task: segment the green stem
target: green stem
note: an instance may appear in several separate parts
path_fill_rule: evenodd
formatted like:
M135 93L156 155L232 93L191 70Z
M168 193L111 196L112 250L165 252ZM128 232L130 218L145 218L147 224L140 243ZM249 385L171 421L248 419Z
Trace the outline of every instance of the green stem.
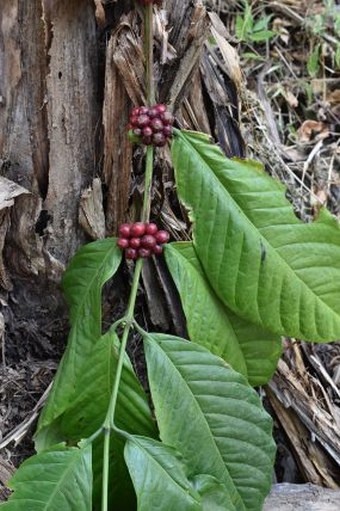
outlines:
M138 259L135 268L127 312L125 319L126 323L124 329L120 346L119 356L113 388L113 389L109 406L104 424L104 428L109 428L113 425L119 387L123 366L125 353L130 329L134 321L134 310L137 296L140 277L144 259Z
M153 170L154 154L154 150L153 146L147 146L146 159L145 179L144 190L143 204L142 213L142 222L148 222L150 217L151 203L151 196L152 184Z
M108 511L108 499L109 477L109 468L110 446L110 442L111 428L104 428L104 440L103 463L102 486L102 502L101 507L102 511Z
M153 49L154 44L153 21L153 5L151 4L145 8L145 46L146 68L146 88L147 100L149 107L155 103L155 89L153 67L154 54Z
M127 313L125 317L126 324L123 333L120 347L118 363L108 410L106 416L103 427L104 433L103 469L102 488L102 511L108 511L108 499L109 477L110 440L111 429L114 427L114 418L123 366L128 337L131 326L134 321L134 310L137 296L140 277L144 260L139 258L136 263L130 295Z
M134 312L140 279L144 260L139 258L136 263L127 311L124 317L125 325L122 336L116 373L109 405L105 420L103 425L104 437L103 467L102 490L102 511L108 511L109 466L110 452L110 437L112 429L117 429L115 425L115 414L119 390L128 338L131 327L134 323ZM146 68L146 81L147 103L150 106L155 104L155 89L153 71L153 47L154 43L153 32L153 7L151 3L145 9L145 46ZM142 212L142 222L148 222L150 217L151 201L151 195L153 171L154 148L148 145L146 155L145 184ZM120 321L115 323L115 327L119 325Z

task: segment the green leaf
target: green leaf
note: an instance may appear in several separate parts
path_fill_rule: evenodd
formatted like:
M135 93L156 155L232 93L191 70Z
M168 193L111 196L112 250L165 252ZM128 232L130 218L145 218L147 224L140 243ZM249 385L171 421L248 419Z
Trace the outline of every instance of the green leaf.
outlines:
M335 61L336 69L339 69L340 67L340 44L339 42L336 46L335 57Z
M248 36L251 41L258 42L267 41L271 39L272 37L276 35L277 34L273 31L269 30L261 30L263 31L254 32Z
M41 415L38 426L38 431L47 426L70 406L74 395L77 379L94 345L101 335L101 294L103 286L116 272L121 260L121 251L116 245L115 237L97 241L82 247L73 258L64 276L63 285L66 297L70 307L70 319L72 327L69 336L67 348L58 369L50 395Z
M270 21L272 16L270 15L266 16L264 16L260 18L256 21L254 25L253 30L255 32L266 30L268 29L268 25Z
M307 68L308 72L311 77L315 77L317 74L320 68L320 60L319 62L320 56L320 44L316 44L313 50L310 54L307 63Z
M91 458L91 445L83 448L68 448L63 445L58 445L49 450L34 456L24 462L10 481L10 486L14 491L8 502L2 505L4 510L15 511L92 511L92 481Z
M205 347L228 362L235 370L245 375L251 385L255 386L265 384L270 379L276 368L278 360L281 354L281 342L280 337L265 330L236 316L230 309L221 302L208 282L191 243L173 243L166 247L165 253L166 261L179 293L186 318L189 336L192 341Z
M59 429L63 437L68 440L76 441L80 438L89 437L99 429L103 423L108 409L118 362L120 344L117 336L114 331L109 331L100 339L94 347L78 378L75 394L76 397L73 406L62 415L59 422ZM156 425L151 413L146 395L141 386L134 372L127 354L125 357L117 403L115 419L118 427L130 433L154 437L158 436ZM110 500L123 509L130 509L135 501L135 496L123 456L124 442L120 436L112 433L111 438L110 469ZM101 497L103 440L99 438L93 448L94 503L100 502Z
M220 511L231 510L229 500L226 494L225 488L223 484L219 483L214 477L205 474L197 476L193 479L194 486L202 498L202 511Z
M124 452L125 440L120 434L112 433L110 439L109 480L109 509L115 510L116 509L127 511L136 511L136 497L132 482L124 458ZM93 509L96 511L101 509L102 489L103 453L103 435L95 440L93 447Z
M148 438L134 436L127 440L124 454L135 489L137 497L138 507L138 511L149 511L153 510L162 511L201 511L201 498L187 478L185 468L183 464L175 450L161 443Z
M210 475L225 486L225 493L229 500L228 509L240 511L260 511L265 497L270 490L275 446L271 436L272 420L263 409L259 397L242 376L227 366L224 361L196 344L167 335L157 334L147 334L144 343L150 387L161 439L166 444L172 446L184 456L189 470L189 478L202 474Z
M84 365L78 379L75 392L75 398L73 404L62 416L60 426L63 435L69 440L78 440L82 438L89 437L98 430L104 421L109 404L118 363L120 343L115 332L109 331L98 341ZM127 354L126 354L121 378L116 410L116 425L121 429L129 433L155 437L158 433L148 404L147 397L135 374Z
M242 58L247 59L249 59L259 61L264 61L265 59L266 58L262 56L253 52L243 52L242 54Z
M235 28L235 32L236 36L239 41L243 41L245 33L245 29L244 31L245 25L244 18L240 15L238 14L236 17Z
M243 16L237 15L236 20L235 27L235 31L237 38L241 41L246 41L248 38L248 36L253 30L254 19L251 10L251 6L245 1L245 7L244 11Z
M317 220L310 224L304 224L294 214L292 206L286 198L284 186L267 175L260 164L249 160L228 160L217 146L210 143L208 137L176 130L172 150L179 196L190 211L190 216L194 224L194 246L209 282L220 299L238 315L275 333L318 342L325 342L340 339L340 225L327 210L322 209Z

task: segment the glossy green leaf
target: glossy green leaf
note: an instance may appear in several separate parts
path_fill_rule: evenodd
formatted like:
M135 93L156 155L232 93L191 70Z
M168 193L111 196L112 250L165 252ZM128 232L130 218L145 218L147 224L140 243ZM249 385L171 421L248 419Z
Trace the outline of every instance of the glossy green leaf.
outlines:
M118 362L120 345L117 335L113 332L109 331L98 341L84 365L78 379L75 391L75 397L73 405L63 414L60 425L60 429L67 439L79 440L90 436L98 430L104 421L109 404ZM121 378L116 411L116 423L118 427L129 433L155 437L158 433L151 413L146 395L135 374L129 359L126 354Z
M112 510L136 511L136 497L135 492L124 457L125 439L120 435L112 432L110 440L109 480L109 509ZM101 511L102 487L103 453L103 435L95 440L93 447L93 511Z
M2 505L4 511L92 511L92 479L91 456L91 446L80 448L67 448L62 444L30 458L23 463L9 483L14 492L8 502Z
M87 438L94 434L103 424L109 404L118 362L120 344L117 336L114 331L109 331L98 341L84 365L78 379L75 391L75 399L73 405L63 414L58 422L59 432L63 439L77 441L81 438ZM117 403L116 414L116 423L118 427L130 433L154 437L158 437L156 425L151 413L146 395L141 386L134 372L127 354L125 357ZM135 495L125 464L123 455L124 441L117 434L112 434L111 439L110 474L110 498L123 509L128 509L135 501ZM100 437L96 442L93 449L94 503L100 502L102 465L103 441Z
M258 395L247 383L244 377L227 366L223 360L194 343L166 335L158 334L147 334L144 341L150 387L161 439L166 444L172 446L184 456L189 470L189 478L202 474L210 475L225 486L225 494L229 499L228 508L237 511L260 511L265 497L270 490L275 447L271 434L272 420L263 409Z
M194 250L192 243L185 243L174 243L166 247L165 253L166 261L180 295L182 304L187 321L188 334L191 340L207 348L230 364L235 370L245 375L251 385L256 386L268 382L275 370L281 353L281 338L237 316L228 307L223 304L209 284Z
M134 485L137 497L138 507L138 511L150 511L154 510L161 511L201 511L201 498L187 478L183 463L173 449L161 443L148 438L134 436L127 440L125 448L125 457Z
M58 369L50 395L41 415L38 427L38 431L47 426L67 409L70 405L74 396L77 379L94 345L101 335L101 294L103 285L114 275L118 268L121 260L121 252L116 245L116 241L113 237L84 245L73 258L65 274L63 281L64 290L70 309L71 330L69 336L67 348Z
M340 338L340 227L335 218L325 210L321 210L318 219L310 224L303 223L294 214L292 206L286 198L284 186L266 174L261 165L249 160L240 161L227 159L217 145L211 144L207 136L191 132L180 132L176 129L172 150L179 196L184 204L189 208L194 227L194 241L195 249L209 281L219 298L238 315L275 333L320 342L331 341Z
M223 484L218 482L214 477L205 474L197 476L193 479L193 483L195 488L201 496L202 507L202 511L231 511L230 503Z

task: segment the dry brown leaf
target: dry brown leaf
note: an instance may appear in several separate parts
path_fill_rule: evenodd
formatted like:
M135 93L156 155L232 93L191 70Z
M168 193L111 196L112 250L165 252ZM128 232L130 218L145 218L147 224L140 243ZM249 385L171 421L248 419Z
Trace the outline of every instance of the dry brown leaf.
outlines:
M327 138L329 135L329 130L325 123L319 121L311 120L305 120L298 130L298 136L300 142L309 142L312 140L319 140Z
M340 89L336 89L334 90L328 94L327 98L326 98L329 103L331 106L335 106L340 104Z
M284 90L284 95L287 102L291 108L297 108L299 104L297 97L290 91L288 90Z
M238 55L236 51L229 43L226 39L226 34L221 31L221 23L218 17L211 12L209 16L212 23L211 33L217 44L221 52L224 64L226 68L229 77L233 80L239 91L242 83L242 74Z
M284 44L288 45L290 40L290 33L287 27L291 27L292 25L290 22L282 18L276 17L273 21L272 26L272 30L276 32L279 36L279 37L284 43Z
M320 189L319 191L315 192L314 192L316 196L319 200L321 204L325 205L327 201L328 197L327 191L325 190Z

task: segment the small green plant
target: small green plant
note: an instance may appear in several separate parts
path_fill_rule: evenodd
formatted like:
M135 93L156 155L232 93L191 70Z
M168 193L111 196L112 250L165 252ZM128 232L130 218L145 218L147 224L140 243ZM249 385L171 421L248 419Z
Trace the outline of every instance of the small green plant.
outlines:
M245 0L243 3L244 7L244 11L242 15L238 14L236 18L236 23L235 30L237 38L241 42L249 43L269 41L276 33L268 28L271 19L271 15L265 16L261 16L255 19L253 14L251 5Z
M307 69L310 76L313 77L317 76L323 65L322 62L322 57L330 48L333 56L335 67L340 69L340 13L334 0L324 0L324 9L322 13L307 17L306 22L306 26L312 33L314 37L312 42L312 46L307 63ZM329 34L331 30L333 31L335 38L329 38Z
M81 248L70 263L63 280L64 291L69 304L71 328L67 348L57 372L51 392L39 420L36 436L37 454L23 463L11 481L12 496L3 506L7 511L53 510L74 511L107 510L142 511L260 511L271 486L275 447L272 437L272 422L253 387L267 382L272 376L281 352L281 334L322 343L340 338L340 225L325 209L313 224L305 224L295 217L282 185L268 176L260 164L249 160L230 160L202 133L163 128L172 124L172 117L156 104L152 68L153 56L152 3L144 0L147 105L135 108L130 119L132 134L146 145L145 190L140 222L120 226L119 238L109 238L91 243ZM158 256L162 251L183 305L190 341L167 334L147 332L137 323L134 311L145 257ZM168 234L150 221L151 191L155 145L163 146L169 136L179 199L188 209L193 225L193 238L191 242L169 243ZM103 335L101 296L103 286L121 267L123 253L133 269L131 290L125 314ZM135 373L126 350L131 328L142 336L152 406Z

